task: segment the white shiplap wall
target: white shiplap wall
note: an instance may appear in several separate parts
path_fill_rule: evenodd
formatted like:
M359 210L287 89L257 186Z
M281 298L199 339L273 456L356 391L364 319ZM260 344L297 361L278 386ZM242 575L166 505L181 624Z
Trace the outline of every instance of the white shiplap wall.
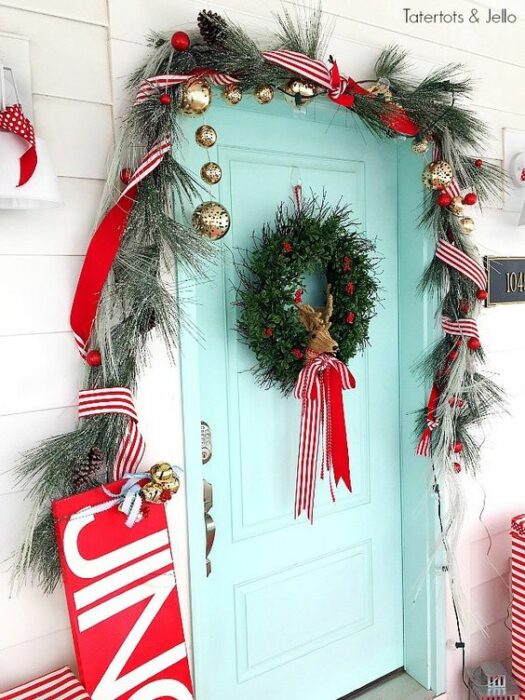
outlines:
M17 0L0 4L1 30L31 37L36 127L50 144L67 206L42 213L0 212L0 271L3 293L0 299L0 436L0 559L13 547L28 509L8 470L19 452L45 436L69 429L74 423L76 389L80 380L79 364L67 330L68 311L76 277L95 216L112 138L112 112L121 113L125 78L144 55L144 38L149 29L191 28L202 3L195 0L89 0ZM524 23L520 0L508 0L505 6L521 15L517 25L406 25L403 18L404 1L369 0L366 4L329 0L323 2L335 25L330 47L343 70L358 78L367 77L379 48L396 41L412 52L416 71L422 74L435 64L464 61L478 79L474 96L475 107L494 131L487 156L502 158L502 128L525 129L525 107L522 86L525 78ZM493 367L510 393L510 417L492 423L484 452L485 486L488 495L485 521L494 538L490 559L486 556L488 537L476 519L483 496L478 486L467 484L472 503L471 526L466 530L463 546L463 576L474 613L484 617L491 635L487 639L475 626L467 636L470 663L509 656L509 635L504 625L507 597L504 580L508 566L508 524L511 514L525 510L519 436L525 413L525 381L520 377L525 339L521 306L485 311L482 321L484 343L491 353ZM0 578L0 689L60 663L73 662L62 592L43 600L37 591L28 589L9 599L6 574ZM156 367L146 376L139 398L139 410L151 457L180 459L180 407L177 378L158 350ZM478 220L477 240L483 253L525 254L525 245L516 230L517 213L503 213L497 203ZM271 11L278 7L275 1L229 0L207 4L261 33L272 23ZM174 517L181 591L187 618L187 589L182 572L185 553L183 506L179 501ZM458 674L458 654L449 653L449 697L453 700L464 698ZM485 2L441 0L438 10L484 11Z

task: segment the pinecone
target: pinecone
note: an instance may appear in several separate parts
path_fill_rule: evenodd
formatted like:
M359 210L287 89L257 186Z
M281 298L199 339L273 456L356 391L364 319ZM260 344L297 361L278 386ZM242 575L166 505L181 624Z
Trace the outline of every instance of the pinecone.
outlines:
M78 463L75 468L72 478L72 485L75 493L85 490L91 487L96 480L97 472L103 469L105 460L103 453L98 447L93 447Z
M197 21L200 33L203 39L209 46L220 47L222 46L225 38L227 23L219 14L208 10L203 10L198 14Z

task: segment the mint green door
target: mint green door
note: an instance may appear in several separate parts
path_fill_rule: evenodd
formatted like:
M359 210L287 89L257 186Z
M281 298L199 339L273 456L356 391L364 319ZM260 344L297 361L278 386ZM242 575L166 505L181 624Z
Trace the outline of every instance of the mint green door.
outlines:
M184 119L186 165L197 174L207 158L219 162L224 176L208 198L222 202L231 213L232 225L228 236L215 244L220 255L207 280L192 289L183 281L184 294L195 294L194 319L203 341L184 339L182 365L187 480L191 491L202 476L214 486L211 513L216 525L216 537L210 556L211 576L204 578L203 534L191 529L203 504L189 499L195 678L197 700L335 700L403 665L403 613L400 484L398 329L397 144L377 141L358 125L351 114L322 101L310 106L306 115L296 113L280 96L263 108L248 97L237 107L224 107L217 96L205 119L218 133L217 145L206 152L195 143L194 131L203 121ZM236 336L235 284L238 249L250 249L253 232L272 219L277 205L290 197L299 179L305 193L325 191L330 202L350 202L367 235L378 239L383 303L371 326L371 347L350 363L358 387L344 396L350 447L353 493L338 488L336 504L331 503L327 482L317 482L315 525L292 518L300 407L295 398L283 398L278 391L258 388L250 371L255 358ZM212 458L202 467L194 450L201 419L211 427ZM308 292L315 302L323 281L310 279Z

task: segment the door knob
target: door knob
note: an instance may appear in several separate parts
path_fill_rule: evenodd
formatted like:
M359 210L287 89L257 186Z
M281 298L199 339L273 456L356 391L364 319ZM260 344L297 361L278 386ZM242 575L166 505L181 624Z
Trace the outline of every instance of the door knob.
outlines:
M210 575L212 566L209 557L209 555L212 549L216 532L216 524L209 512L213 505L213 487L211 483L204 479L203 484L204 519L206 534L206 568L207 576Z

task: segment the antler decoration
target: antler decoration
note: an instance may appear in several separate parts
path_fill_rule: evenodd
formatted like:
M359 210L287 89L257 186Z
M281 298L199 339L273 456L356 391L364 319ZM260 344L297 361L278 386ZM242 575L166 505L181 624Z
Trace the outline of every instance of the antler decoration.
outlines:
M338 344L332 337L329 332L331 325L331 319L333 312L333 296L330 291L330 285L328 285L326 291L326 303L325 307L315 308L307 304L298 305L299 319L309 332L309 339L305 354L305 363L324 353L335 354L338 349Z

